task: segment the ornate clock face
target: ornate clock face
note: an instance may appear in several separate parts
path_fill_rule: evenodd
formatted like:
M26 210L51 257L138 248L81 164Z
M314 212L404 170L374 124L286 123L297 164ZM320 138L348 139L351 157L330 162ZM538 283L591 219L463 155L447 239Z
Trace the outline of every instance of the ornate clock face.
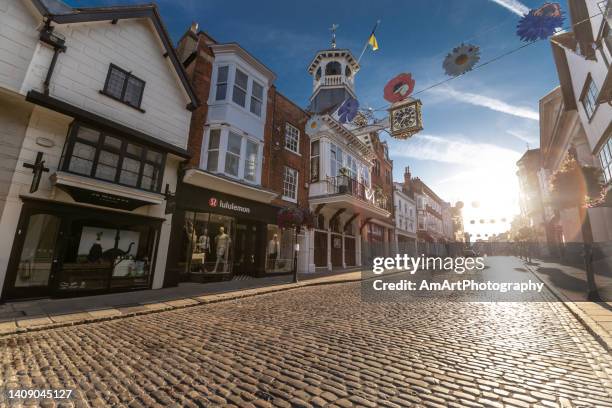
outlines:
M422 126L420 106L421 106L420 101L417 100L405 103L390 109L390 128L392 136L399 138L407 138L422 130Z

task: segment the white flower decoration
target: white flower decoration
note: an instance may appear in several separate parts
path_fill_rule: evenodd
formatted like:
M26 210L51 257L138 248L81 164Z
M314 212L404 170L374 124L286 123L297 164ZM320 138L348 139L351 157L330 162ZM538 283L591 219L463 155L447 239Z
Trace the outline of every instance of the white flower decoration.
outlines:
M321 119L321 116L317 115L314 115L308 120L306 124L305 131L307 135L312 136L319 132L321 128L323 123Z
M447 75L454 77L461 75L473 69L473 68L480 59L480 48L477 46L469 44L462 44L459 46L454 48L451 53L448 54L443 63L443 67Z

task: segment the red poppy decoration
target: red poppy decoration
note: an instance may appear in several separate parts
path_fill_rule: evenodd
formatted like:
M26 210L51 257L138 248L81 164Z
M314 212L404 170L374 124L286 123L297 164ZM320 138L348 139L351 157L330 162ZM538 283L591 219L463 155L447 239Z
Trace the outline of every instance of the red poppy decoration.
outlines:
M415 86L415 81L412 77L410 73L402 73L397 76L391 80L387 83L384 89L384 98L388 101L392 103L399 102L409 97L413 91Z

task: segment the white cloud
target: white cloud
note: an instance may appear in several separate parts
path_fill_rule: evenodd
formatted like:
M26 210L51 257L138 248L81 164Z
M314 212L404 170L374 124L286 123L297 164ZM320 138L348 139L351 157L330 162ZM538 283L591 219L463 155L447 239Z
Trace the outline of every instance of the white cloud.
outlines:
M441 96L454 99L459 101L486 108L511 115L538 121L539 119L539 113L531 108L524 106L517 106L509 104L501 100L490 97L484 95L466 92L461 92L454 89L451 87L447 86L445 87L432 89L432 91Z
M507 130L507 133L528 144L532 147L538 143L538 140L534 138L527 136L522 133L518 131L512 130Z
M526 15L529 11L529 8L519 1L517 0L489 0L507 9L520 16Z

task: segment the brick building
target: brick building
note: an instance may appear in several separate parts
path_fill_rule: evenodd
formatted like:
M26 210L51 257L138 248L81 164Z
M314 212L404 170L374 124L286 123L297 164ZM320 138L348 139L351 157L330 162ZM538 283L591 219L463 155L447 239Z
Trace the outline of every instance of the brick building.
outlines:
M196 109L192 117L188 147L191 157L184 167L176 198L176 215L172 233L174 246L169 257L167 287L182 281L212 281L230 279L236 275L265 276L291 272L295 236L292 230L280 230L276 224L279 209L289 206L307 206L308 195L304 177L308 174L309 141L303 130L309 115L276 90L274 85L275 73L236 43L220 44L194 24L180 39L177 50L202 106ZM307 249L306 236L299 236L301 247ZM301 259L300 266L307 262Z

